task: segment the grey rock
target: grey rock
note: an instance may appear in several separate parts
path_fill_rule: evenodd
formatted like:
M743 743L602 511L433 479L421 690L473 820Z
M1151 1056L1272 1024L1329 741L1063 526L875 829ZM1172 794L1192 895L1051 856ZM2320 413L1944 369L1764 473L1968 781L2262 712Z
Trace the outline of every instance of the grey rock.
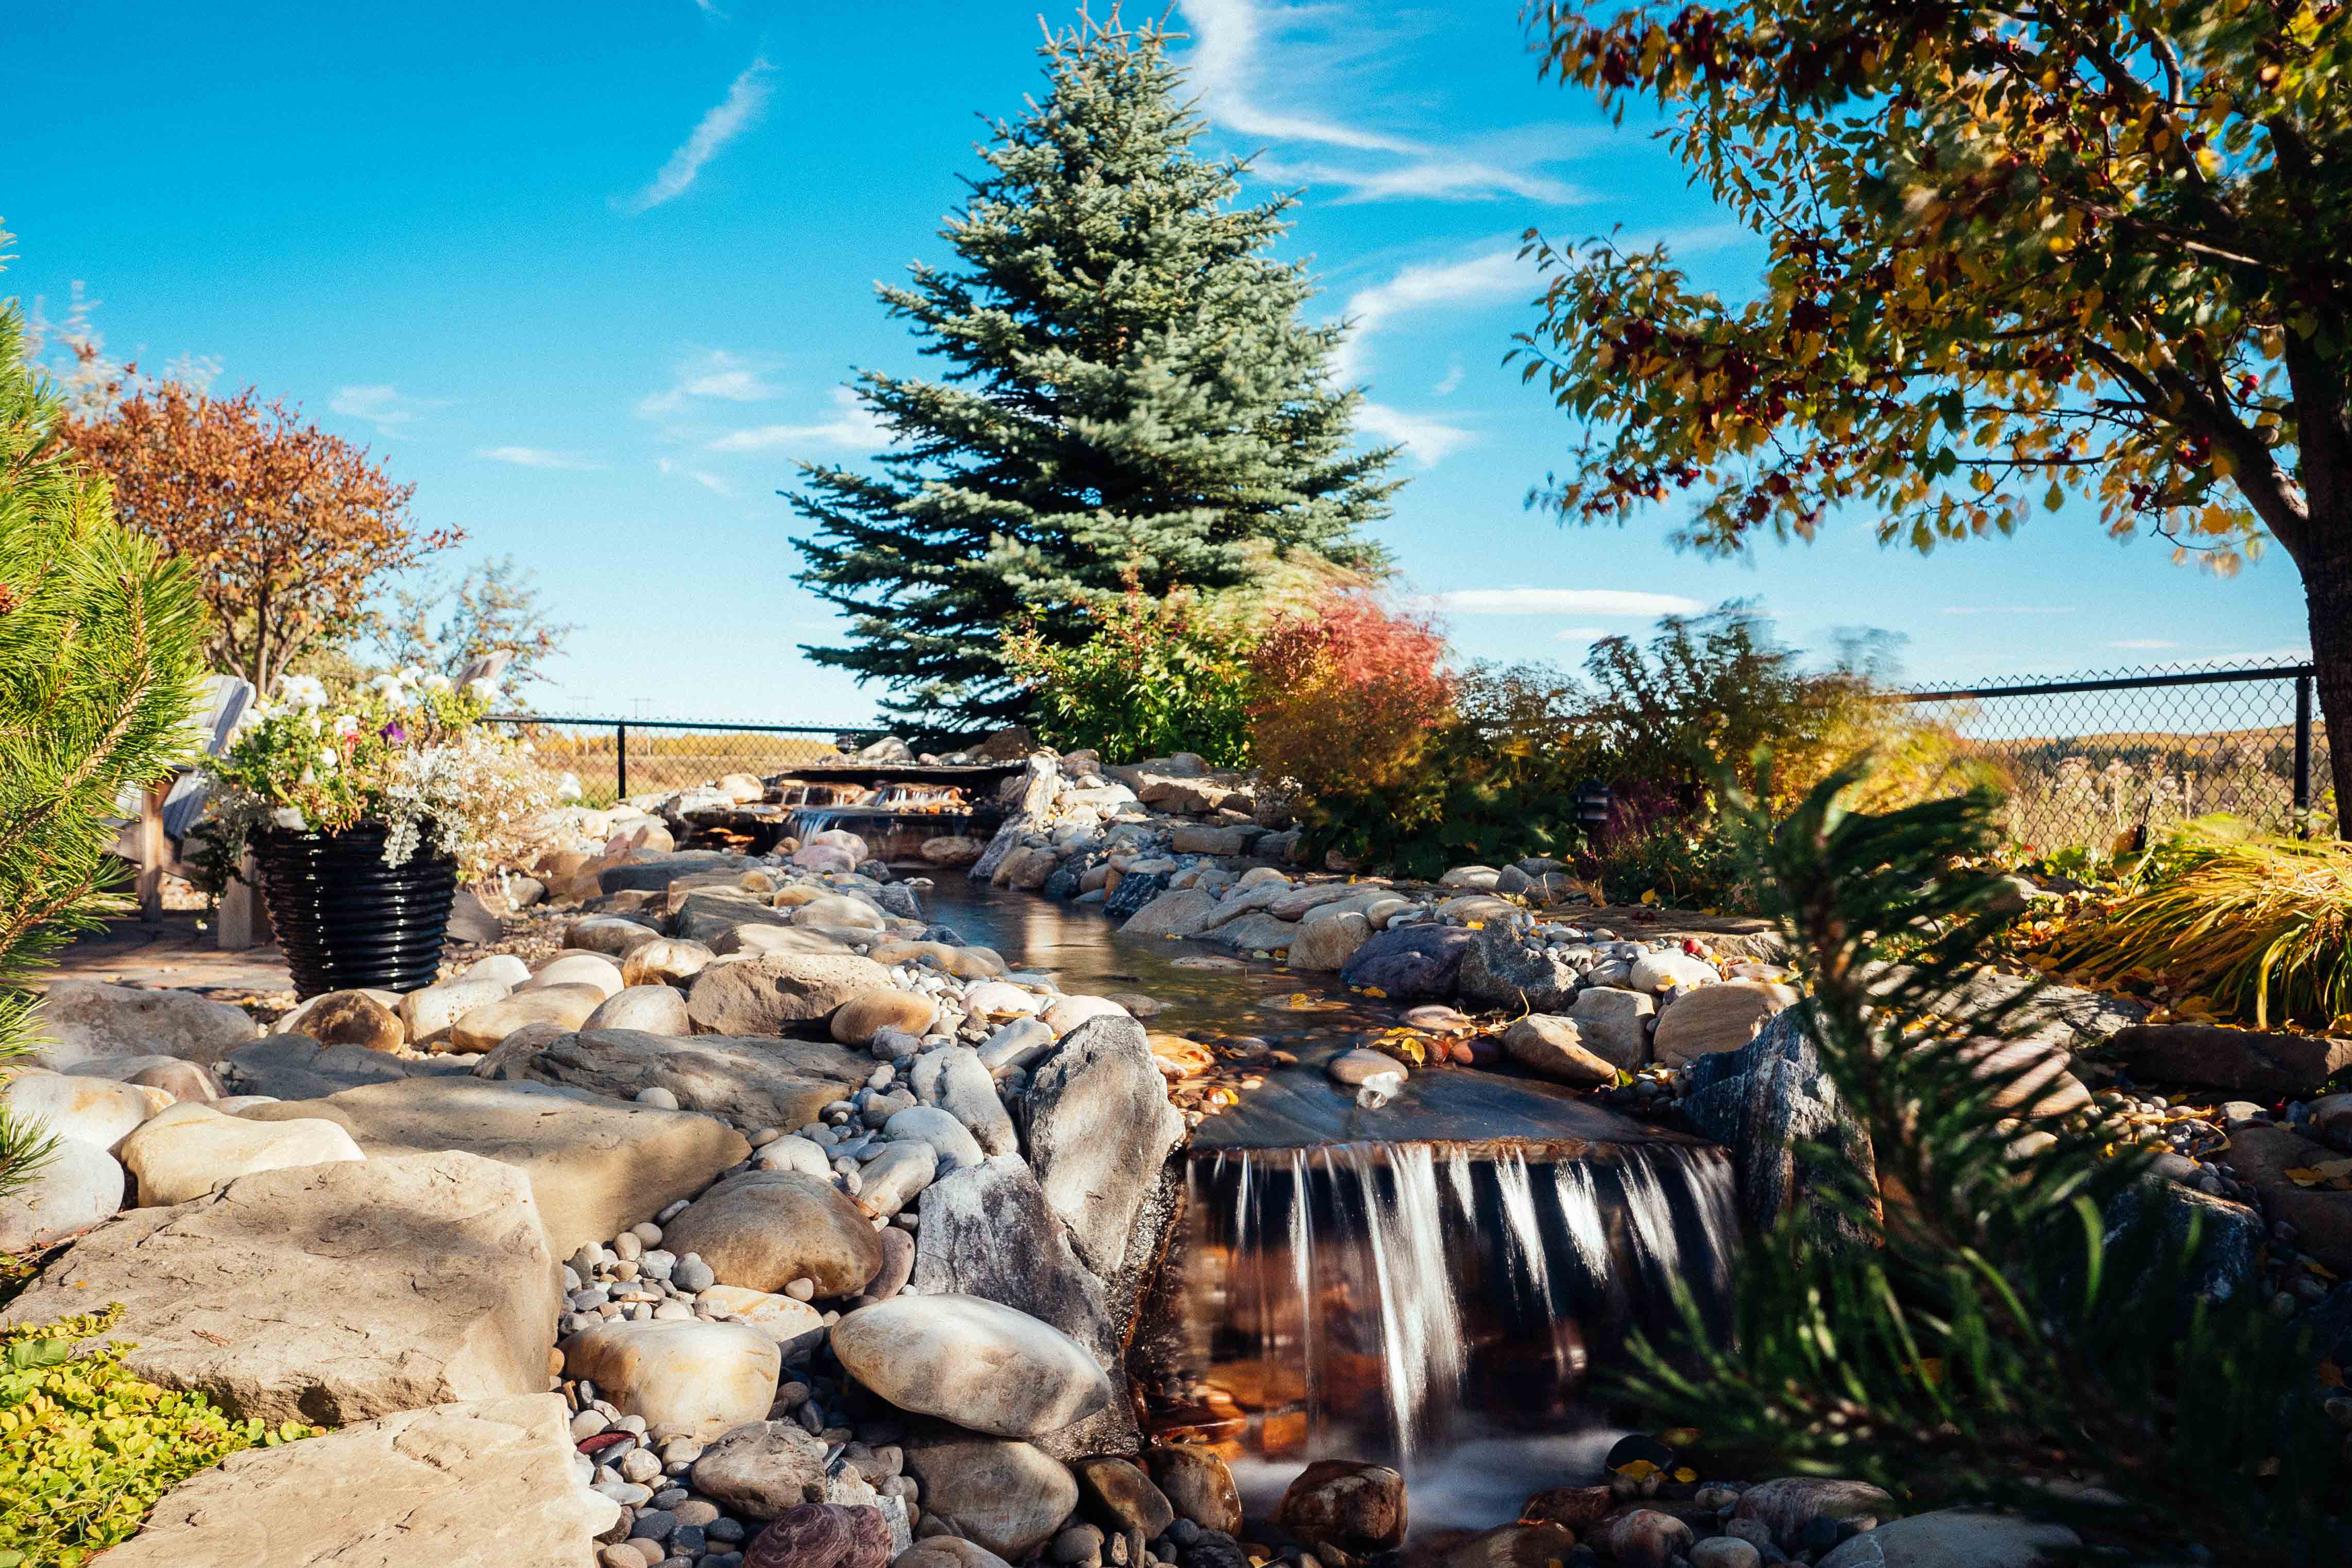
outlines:
M1738 1050L1700 1057L1689 1068L1691 1090L1682 1108L1696 1131L1731 1148L1742 1216L1758 1230L1769 1229L1784 1214L1801 1210L1841 1239L1845 1227L1821 1196L1836 1173L1800 1148L1810 1142L1835 1152L1828 1154L1874 1179L1874 1162L1867 1131L1844 1110L1808 1032L1811 1007L1802 1004L1779 1012L1751 1043Z
M281 1100L316 1100L364 1084L393 1081L410 1076L410 1063L357 1045L326 1046L301 1035L272 1035L229 1051L221 1060L223 1083L243 1094L260 1094Z
M694 1489L734 1514L758 1521L769 1521L806 1501L822 1500L828 1446L793 1420L768 1420L736 1428L709 1446L694 1463L691 1472Z
M1460 969L1475 933L1460 927L1420 925L1391 928L1376 933L1355 952L1340 973L1342 983L1352 988L1377 991L1387 999L1402 1002L1445 1001L1455 994Z
M1106 915L1124 923L1155 900L1167 888L1171 873L1130 871L1107 897L1104 905Z
M1463 954L1456 985L1464 1003L1481 1007L1549 1014L1567 1013L1581 984L1580 973L1559 951L1524 941L1507 926L1491 925L1477 931Z
M1819 1568L2053 1568L2074 1560L2080 1538L2063 1526L1966 1510L1949 1508L1885 1523L1846 1540L1821 1559Z
M1079 1258L1105 1277L1122 1267L1147 1191L1183 1133L1182 1118L1167 1100L1165 1088L1140 1024L1128 1016L1106 1016L1081 1022L1034 1071L1025 1100L1025 1146L1045 1203L1066 1226Z

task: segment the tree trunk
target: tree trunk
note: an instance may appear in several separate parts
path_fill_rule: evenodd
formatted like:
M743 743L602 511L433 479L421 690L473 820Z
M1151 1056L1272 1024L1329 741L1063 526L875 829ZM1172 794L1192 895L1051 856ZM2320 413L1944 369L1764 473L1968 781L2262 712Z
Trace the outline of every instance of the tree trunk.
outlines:
M2352 517L2330 518L2314 510L2309 531L2309 545L2299 561L2306 595L2317 694L2326 727L2326 757L2324 763L2315 760L2314 803L2315 806L2333 778L2337 835L2352 838Z

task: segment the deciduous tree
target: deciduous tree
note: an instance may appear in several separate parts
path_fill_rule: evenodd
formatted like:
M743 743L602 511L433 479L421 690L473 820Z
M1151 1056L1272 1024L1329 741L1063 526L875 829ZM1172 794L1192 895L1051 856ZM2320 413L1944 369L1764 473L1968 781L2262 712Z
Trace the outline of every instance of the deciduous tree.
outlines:
M1622 113L1654 101L1693 181L1767 242L1763 288L1743 303L1696 289L1664 246L1528 244L1551 275L1543 322L1526 338L1526 367L1584 427L1572 465L1534 498L1572 521L1620 521L1642 504L1692 491L1683 542L1728 554L1762 533L1808 540L1842 509L1872 514L1880 540L1918 547L2016 530L2034 510L2087 495L2111 533L2154 532L2226 571L2274 539L2302 572L2339 804L2352 803L2352 10L2338 0L2053 0L2020 8L1967 0L1783 0L1609 6L1553 0L1533 13L1546 70Z

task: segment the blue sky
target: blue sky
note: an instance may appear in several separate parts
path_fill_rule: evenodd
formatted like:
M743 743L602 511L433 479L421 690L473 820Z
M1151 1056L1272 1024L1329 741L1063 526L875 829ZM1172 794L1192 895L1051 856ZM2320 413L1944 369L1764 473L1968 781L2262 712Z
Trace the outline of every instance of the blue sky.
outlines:
M9 113L0 211L18 254L0 287L60 317L80 282L111 356L216 362L219 386L289 395L415 485L418 521L467 531L456 560L513 553L578 632L540 700L544 710L833 722L868 716L871 699L795 650L835 631L829 612L793 584L799 521L780 498L798 459L852 461L877 447L873 427L837 389L855 368L915 372L923 363L871 294L914 259L950 260L935 230L959 200L982 115L1014 115L1039 83L1035 0L868 7L685 0L493 8L424 3L392 8L89 3L27 11L0 70ZM1795 642L1826 647L1835 628L1870 625L1906 633L1905 673L1926 681L2271 654L2308 644L2294 569L2277 553L2228 583L2171 563L2159 543L2108 542L2087 511L2037 518L2024 534L1921 557L1880 550L1853 518L1811 546L1767 546L1744 564L1675 553L1663 510L1621 530L1562 530L1522 501L1568 447L1564 420L1502 363L1537 284L1513 258L1521 230L1666 237L1703 282L1733 294L1752 285L1759 251L1698 196L1640 126L1612 129L1583 98L1539 81L1510 3L1404 7L1181 0L1171 17L1216 149L1259 153L1259 186L1305 190L1286 254L1309 257L1325 288L1316 310L1358 322L1343 368L1368 387L1367 430L1408 444L1408 484L1382 529L1411 592L1436 596L1465 655L1579 663L1591 636L1644 627L1660 605L1757 598Z

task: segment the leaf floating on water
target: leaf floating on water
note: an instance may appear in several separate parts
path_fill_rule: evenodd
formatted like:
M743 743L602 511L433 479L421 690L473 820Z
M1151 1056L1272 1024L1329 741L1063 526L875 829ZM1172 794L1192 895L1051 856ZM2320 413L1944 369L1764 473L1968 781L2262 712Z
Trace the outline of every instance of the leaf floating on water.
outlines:
M1677 1468L1673 1473L1673 1479L1679 1483L1687 1484L1696 1481L1698 1478L1698 1473L1688 1466Z
M1642 1480L1661 1473L1659 1467L1646 1459L1636 1458L1616 1468L1615 1473L1636 1481Z

